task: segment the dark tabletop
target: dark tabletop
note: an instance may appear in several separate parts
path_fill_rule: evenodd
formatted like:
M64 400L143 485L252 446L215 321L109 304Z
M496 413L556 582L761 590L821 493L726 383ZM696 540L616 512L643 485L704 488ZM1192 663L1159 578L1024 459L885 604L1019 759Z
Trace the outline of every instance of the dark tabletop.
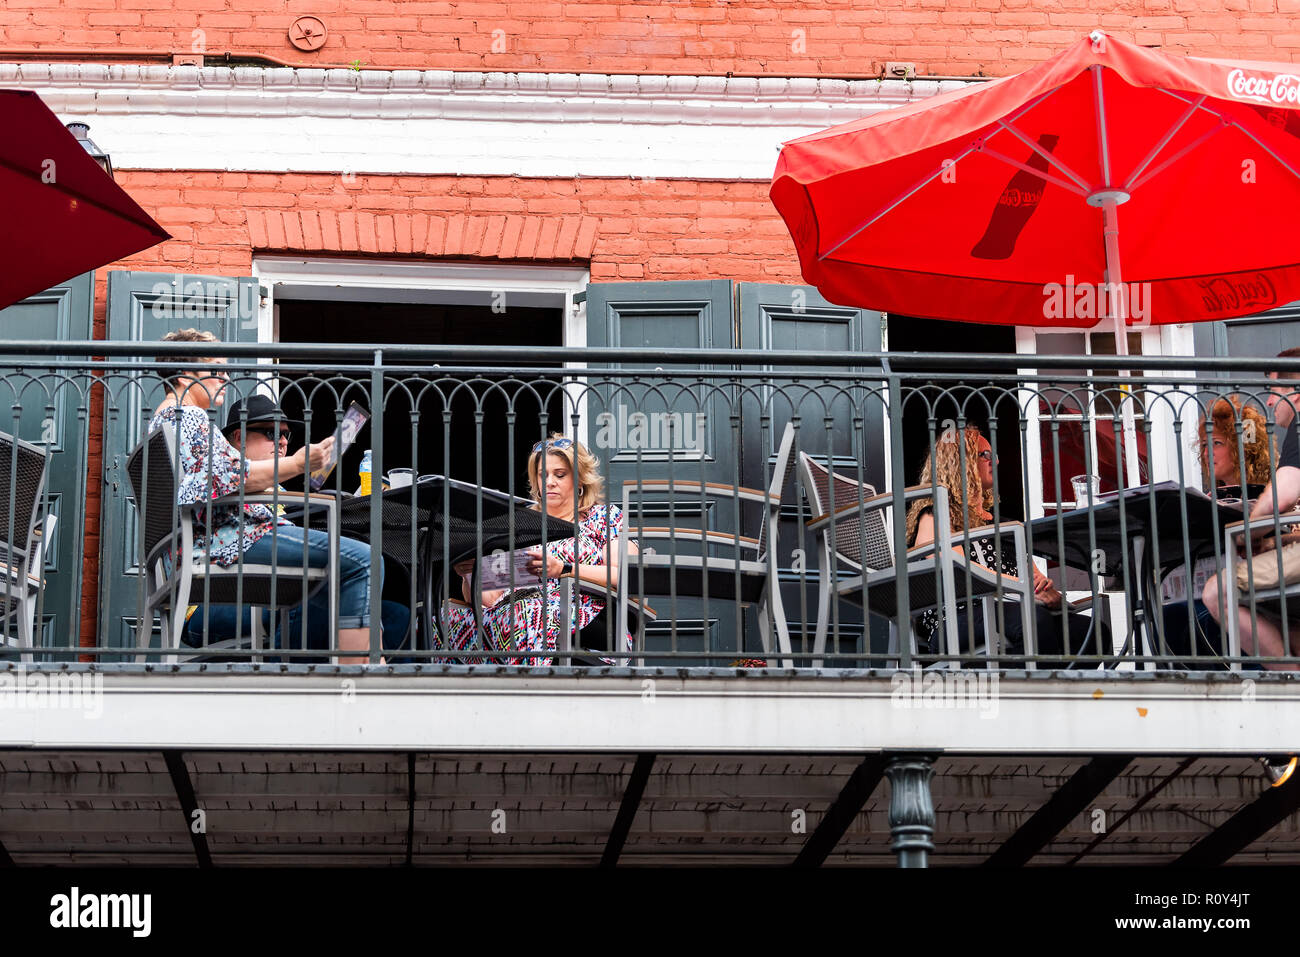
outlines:
M1186 544L1193 560L1210 550L1226 525L1241 520L1243 515L1240 503L1213 502L1203 493L1168 481L1107 496L1093 505L1034 520L1027 528L1031 552L1076 568L1091 568L1094 547L1105 555L1102 574L1113 575L1121 571L1123 557L1138 536L1145 541L1148 555L1162 569L1184 563L1184 508L1186 519Z
M548 542L575 536L574 524L552 517L543 517L530 500L440 476L434 476L411 486L382 491L381 515L384 554L410 566L426 543L434 564L441 564L445 549L451 563L473 555L478 547L480 514L482 518L482 552L489 555L493 550L537 546L545 538ZM343 536L369 542L372 496L344 497L340 509L340 532ZM412 553L412 528L416 552Z

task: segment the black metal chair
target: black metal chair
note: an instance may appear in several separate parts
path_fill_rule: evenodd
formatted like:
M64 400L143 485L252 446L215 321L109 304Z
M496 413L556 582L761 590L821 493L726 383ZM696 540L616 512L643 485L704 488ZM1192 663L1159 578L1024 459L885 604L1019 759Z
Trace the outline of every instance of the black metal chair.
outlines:
M734 501L736 514L746 502L763 510L757 537L705 528L681 527L677 521L670 527L629 527L620 538L619 563L621 571L620 633L625 633L633 598L644 604L645 596L666 596L726 602L755 607L763 653L781 655L784 667L792 665L792 649L777 570L777 536L782 496L793 472L795 429L788 424L778 447L770 486L766 490L664 478L625 481L623 511L627 522L638 512L633 498L647 495L671 498L681 493L681 503ZM644 652L644 625L649 616L642 614L636 634L636 649ZM631 540L638 542L639 554L630 557L626 545ZM701 522L709 509L701 509Z
M11 646L10 632L16 632L17 647L24 662L31 662L37 628L36 611L42 586L44 545L53 531L54 515L47 516L43 529L37 528L46 476L47 456L44 448L0 432L0 607L4 616L3 643Z
M825 651L832 595L864 606L869 613L886 618L896 636L903 622L928 609L940 610L945 654L961 654L956 625L956 604L959 599L1017 598L1026 640L1025 653L1032 654L1033 581L1028 571L1023 525L1005 522L999 529L1004 548L1012 550L1019 573L1014 579L968 559L967 540L992 535L992 529L953 534L950 530L946 488L923 485L906 488L899 504L892 493L877 494L873 486L833 472L807 453L800 453L801 480L813 517L805 526L818 537L820 603L813 649L817 662ZM896 558L889 520L903 521L903 515L891 515L895 506L932 498L936 541L910 550ZM896 579L900 572L907 577L909 607L899 610ZM971 654L982 653L994 636L984 635L984 644L970 650ZM985 620L991 632L994 618L986 609Z

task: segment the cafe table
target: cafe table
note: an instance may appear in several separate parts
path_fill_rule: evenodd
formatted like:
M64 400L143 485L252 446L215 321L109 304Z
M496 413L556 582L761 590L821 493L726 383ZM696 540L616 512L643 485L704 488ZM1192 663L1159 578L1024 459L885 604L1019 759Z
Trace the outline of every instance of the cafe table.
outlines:
M1026 541L1029 552L1102 577L1119 576L1130 599L1130 618L1124 653L1142 635L1146 649L1164 648L1163 627L1160 612L1160 585L1167 573L1182 565L1192 568L1198 558L1221 552L1224 527L1243 518L1241 501L1230 499L1213 500L1198 490L1167 481L1095 496L1093 503L1031 521L1026 528Z
M420 622L426 648L438 628L436 612L438 595L457 577L449 571L458 562L491 554L497 550L512 551L575 536L574 523L541 514L528 499L440 475L429 475L408 486L387 489L377 496L349 496L341 492L339 512L340 535L371 543L373 500L378 497L383 556L406 567L416 588L416 598L422 607ZM295 518L295 509L289 508L288 517Z

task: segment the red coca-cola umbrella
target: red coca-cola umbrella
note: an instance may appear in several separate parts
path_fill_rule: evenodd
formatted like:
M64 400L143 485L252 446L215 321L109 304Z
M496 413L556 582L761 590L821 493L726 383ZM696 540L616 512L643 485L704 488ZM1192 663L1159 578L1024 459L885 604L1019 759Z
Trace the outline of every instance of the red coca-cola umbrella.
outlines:
M112 180L34 92L0 89L0 125L6 132L0 143L0 189L8 224L0 236L0 308L82 273L150 247L171 237Z
M1291 238L1300 210L1300 66L1184 57L1145 49L1097 32L1022 74L957 91L799 138L783 145L770 194L794 238L804 278L832 301L924 317L1017 325L1116 328L1234 317L1300 299L1300 244ZM1136 484L1136 456L1127 454L1130 484ZM1131 403L1124 403L1126 432L1131 433ZM1117 348L1126 352L1126 336L1116 334Z

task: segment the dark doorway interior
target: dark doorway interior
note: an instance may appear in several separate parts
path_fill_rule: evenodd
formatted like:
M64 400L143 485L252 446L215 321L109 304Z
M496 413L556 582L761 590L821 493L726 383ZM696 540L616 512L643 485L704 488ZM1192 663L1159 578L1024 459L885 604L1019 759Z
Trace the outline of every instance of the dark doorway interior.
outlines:
M902 423L907 484L914 484L931 446L929 410L932 405L937 422L964 414L966 421L978 426L989 437L989 418L997 418L997 474L1002 514L1011 519L1024 519L1024 485L1019 414L1014 393L1002 387L981 389L978 354L1015 354L1015 327L917 318L891 314L888 320L889 352L960 353L972 356L970 387L964 388L949 380L926 390L934 399L922 402L919 395L906 399L913 388L905 388L905 406Z
M480 389L483 399L445 383L440 389L394 388L389 382L384 412L384 470L410 466L417 474L440 473L503 490L511 489L510 450L514 446L514 493L527 495L524 471L529 451L541 434L540 418L545 405L549 431L561 431L562 402L556 392L516 385ZM490 306L290 300L279 302L279 341L287 343L338 343L562 346L563 317L561 308L510 307L503 313L494 313ZM311 400L314 439L330 433L323 423L334 423L338 390L322 389ZM369 424L339 466L345 491L358 485L358 470L364 450L375 445ZM304 398L287 389L282 403L289 416L302 417ZM367 393L355 389L341 398L343 408L353 398L368 406ZM539 363L517 363L513 371L526 381L536 381L527 370ZM441 373L413 366L412 372L432 384ZM513 442L506 422L511 406L516 414ZM444 395L451 395L449 424L444 425ZM482 411L481 433L475 420Z

